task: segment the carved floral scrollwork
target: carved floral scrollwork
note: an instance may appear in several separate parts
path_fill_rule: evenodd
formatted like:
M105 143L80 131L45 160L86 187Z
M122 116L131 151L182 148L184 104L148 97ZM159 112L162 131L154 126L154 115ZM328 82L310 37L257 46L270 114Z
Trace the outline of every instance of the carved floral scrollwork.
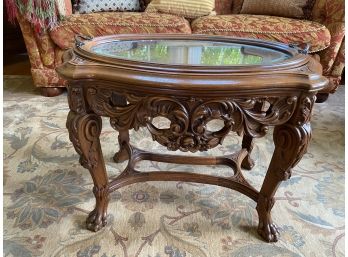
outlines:
M83 89L80 87L68 87L68 96L69 108L77 113L82 113L86 110L83 96Z
M69 133L69 137L74 146L75 149L80 156L80 164L84 167L89 170L94 182L94 187L93 191L96 199L96 205L93 211L89 215L86 222L87 224L87 228L93 231L96 231L103 227L106 223L107 207L109 199L109 189L107 177L99 139L102 127L101 118L97 115L93 113L88 114L86 113L78 113L74 111L70 111L67 120L67 126Z
M309 142L311 137L311 131L310 124L305 124L302 126L295 126L288 124L275 128L274 135L274 142L277 149L275 152L281 156L277 157L283 160L282 165L278 167L278 173L281 180L286 180L291 177L292 169L298 162L306 151Z
M253 137L260 137L265 135L268 131L268 126L272 126L284 123L291 117L296 107L297 99L297 96L277 98L274 97L254 99L241 101L237 100L238 105L242 108L248 122L244 122L244 132ZM267 108L261 111L256 108L255 109L256 103L263 105L267 104L269 106Z
M114 94L111 90L88 88L88 100L90 108L97 114L110 117L111 126L117 130L134 128L136 131L141 127L146 126L152 135L153 139L165 146L170 150L194 151L205 151L218 145L221 144L226 135L231 131L241 134L246 133L254 137L260 137L266 134L269 125L275 125L284 123L290 118L296 108L297 99L294 95L293 97L271 98L264 97L249 99L229 99L207 100L189 97L155 96L143 96L128 94L124 94L128 103L124 106L113 105ZM159 116L165 117L170 120L170 127L160 129L152 124L152 119ZM222 120L224 124L223 128L217 131L209 131L207 127L208 122L215 119ZM260 111L255 106L260 103L268 107Z
M229 101L214 100L212 101L207 101L199 103L192 111L190 123L190 129L195 137L195 142L197 142L197 145L201 145L200 151L209 149L221 144L226 135L232 130L241 133L242 131L243 116L235 102ZM220 130L212 132L208 130L207 126L208 122L217 119L224 121L224 126Z
M72 111L70 111L68 115L67 122L67 127L69 131L69 137L75 148L75 149L80 156L80 162L82 166L90 170L94 169L98 164L98 158L99 154L98 150L99 144L98 139L101 132L101 118L94 114L87 114L82 116Z
M276 148L276 153L279 153L281 160L283 160L282 164L279 168L279 172L278 173L282 181L291 178L292 169L299 161L306 152L309 143L311 138L311 132L310 119L312 110L315 100L315 96L306 96L301 99L298 109L299 115L294 116L293 120L290 120L287 124L280 126L276 127L274 131L274 141Z
M298 120L298 124L303 124L309 122L310 120L312 109L316 99L316 96L314 95L312 96L303 98L300 104L300 117Z

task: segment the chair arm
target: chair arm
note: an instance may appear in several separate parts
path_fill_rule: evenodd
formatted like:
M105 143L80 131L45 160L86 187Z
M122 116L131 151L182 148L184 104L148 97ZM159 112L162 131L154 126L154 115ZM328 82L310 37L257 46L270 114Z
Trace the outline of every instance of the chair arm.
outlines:
M326 74L330 81L329 85L324 91L327 93L334 93L339 85L340 85L341 77L343 70L345 66L345 38L343 38L342 45L341 43L340 48L336 57L334 60L330 73Z
M337 56L333 65L333 67L331 73L332 76L337 77L342 75L342 72L345 66L345 37L343 40Z
M43 30L40 32L36 32L33 28L31 24L24 18L18 14L17 19L21 29L24 40L27 50L31 65L32 68L37 68L42 69L43 67L50 68L55 68L55 45L50 37L49 33Z
M342 72L344 65L344 60L342 65L341 60L336 60L340 54L344 58L344 40L345 34L344 11L344 0L317 0L314 6L312 14L312 20L320 23L326 26L330 32L331 36L331 41L330 46L326 49L319 52L321 62L323 66L323 74L330 77L333 76L340 76L340 72Z

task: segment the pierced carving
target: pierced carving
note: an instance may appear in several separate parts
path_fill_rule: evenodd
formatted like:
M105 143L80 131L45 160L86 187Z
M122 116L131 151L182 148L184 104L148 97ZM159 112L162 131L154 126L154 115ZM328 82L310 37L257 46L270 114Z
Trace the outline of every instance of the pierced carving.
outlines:
M196 152L197 151L205 151L222 143L226 135L231 131L241 134L245 133L253 137L261 137L267 133L269 125L276 125L286 122L292 115L296 106L297 97L285 97L281 98L269 97L263 97L251 99L230 99L208 100L190 97L191 98L185 98L162 96L138 96L130 94L125 94L127 101L126 106L118 106L113 104L113 90L99 89L98 90L92 87L88 89L88 101L92 110L97 114L110 117L111 126L117 130L134 128L136 131L141 127L146 126L152 135L153 139L165 146L170 150L176 150ZM152 124L152 119L159 116L163 116L170 120L170 128L164 129L160 129ZM207 123L214 119L221 119L224 123L224 127L218 131L211 132L207 128ZM254 107L261 102L266 104L269 107L262 111L258 110Z
M87 220L87 226L90 230L97 231L106 224L106 214L109 197L109 192L126 185L143 181L175 180L208 183L235 189L257 201L257 209L259 216L258 232L266 241L278 241L278 230L271 217L271 210L274 204L274 195L282 180L289 179L291 170L305 153L311 136L310 119L316 91L325 87L326 80L320 76L321 66L308 57L297 58L273 70L261 65L257 70L246 66L241 68L189 67L184 71L177 67L164 67L155 64L120 62L112 62L99 56L98 60L94 58L85 58L85 54L77 48L69 56L76 59L67 62L57 71L69 81L68 94L70 112L68 116L67 125L70 138L80 157L80 163L89 170L93 180L96 205ZM222 143L226 135L232 131L244 136L241 150L238 155L214 157L205 157L173 156L165 154L156 154L133 148L129 142L129 130L147 127L154 139L171 150L192 151L204 151ZM253 138L265 136L269 126L275 126L274 135L275 150L260 192L253 188L243 176L240 166L251 169L253 165L250 155L253 147ZM135 170L135 163L142 160L159 161L172 163L213 164L227 165L235 171L233 176L227 178L186 172L139 172ZM120 151L113 157L117 161L130 160L122 174L109 183L107 176L99 139L101 131L101 115L110 118L111 126L119 131ZM152 124L155 117L166 117L169 121L169 127L159 129ZM224 126L214 131L210 130L209 122L216 119L221 120ZM285 86L269 85L272 79ZM198 84L204 80L204 90L199 90ZM239 43L255 44L255 41L242 42ZM170 35L170 39L179 38ZM131 39L127 36L120 39Z
M245 133L253 137L261 137L265 135L268 131L268 126L273 126L285 123L292 115L296 107L297 101L296 95L291 97L283 97L279 98L275 97L270 97L262 98L240 101L236 100L240 106L243 110L245 114L247 122L246 121L244 127L245 129ZM258 106L264 106L266 102L269 108L259 110Z

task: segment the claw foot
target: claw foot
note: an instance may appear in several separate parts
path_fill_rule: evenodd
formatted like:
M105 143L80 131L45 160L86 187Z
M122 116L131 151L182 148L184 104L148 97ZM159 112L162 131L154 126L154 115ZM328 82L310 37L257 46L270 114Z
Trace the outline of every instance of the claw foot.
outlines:
M280 236L279 231L276 224L272 222L270 223L260 223L257 231L258 231L259 234L265 241L270 242L277 242Z
M103 228L107 224L107 220L106 213L102 213L102 214L95 209L94 209L89 215L86 221L86 225L88 230L95 232L96 232Z
M247 155L242 162L241 166L243 169L250 170L254 167L255 164L253 159L248 155Z

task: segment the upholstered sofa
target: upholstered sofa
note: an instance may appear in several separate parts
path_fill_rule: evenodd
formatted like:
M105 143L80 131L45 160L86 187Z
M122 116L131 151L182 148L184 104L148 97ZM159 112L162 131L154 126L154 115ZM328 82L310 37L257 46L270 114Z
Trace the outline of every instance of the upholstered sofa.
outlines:
M216 16L204 16L190 21L182 17L160 13L132 12L105 12L86 14L70 14L53 29L49 31L36 32L31 25L21 16L17 17L23 34L31 64L31 71L34 83L38 87L40 87L43 95L50 96L60 94L66 83L58 77L55 68L62 63L63 51L73 46L75 33L90 36L96 36L126 33L187 33L219 35L238 37L254 38L279 41L285 43L307 43L311 45L310 52L320 58L324 75L330 79L330 83L328 87L320 92L319 96L323 99L335 91L339 84L344 66L344 42L345 38L344 25L344 0L316 0L310 20L302 20L271 16L240 14L232 14L232 8L233 0L216 0L215 4Z

